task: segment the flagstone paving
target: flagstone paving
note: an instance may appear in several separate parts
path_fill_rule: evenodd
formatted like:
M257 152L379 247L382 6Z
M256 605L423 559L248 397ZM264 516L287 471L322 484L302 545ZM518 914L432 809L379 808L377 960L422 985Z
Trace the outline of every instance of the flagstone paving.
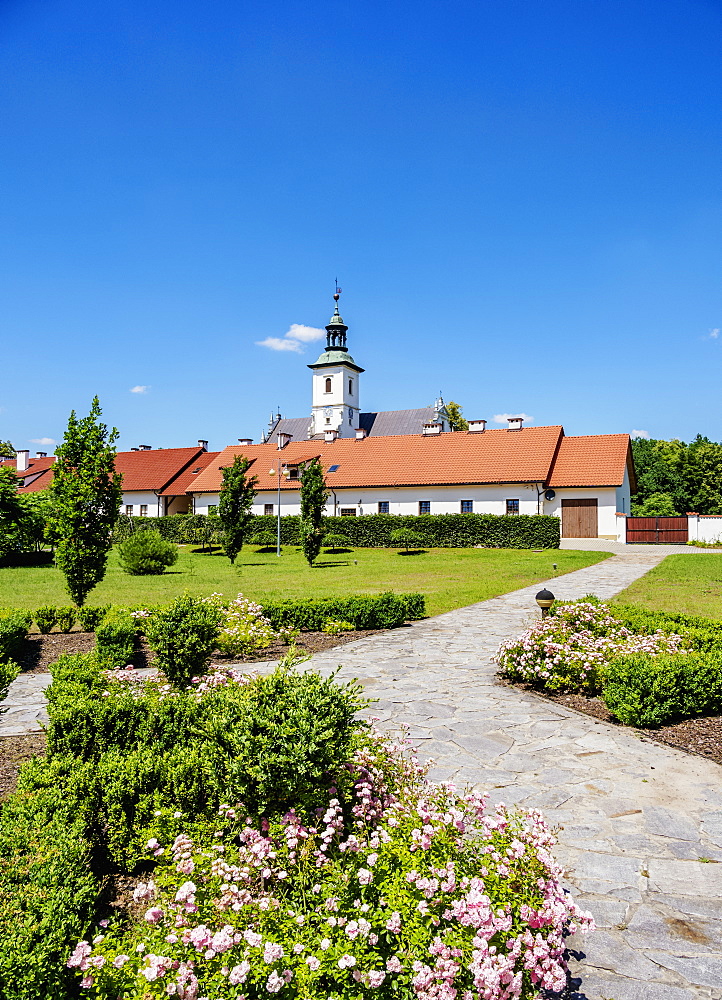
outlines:
M565 997L574 1000L722 1000L722 768L709 761L643 739L630 730L614 727L524 692L497 684L493 656L501 641L516 636L538 612L533 597L543 584L539 584L316 655L310 665L325 672L342 665L340 679L358 677L376 702L368 714L377 716L382 727L393 729L405 723L422 759L434 759L430 776L489 791L491 801L541 809L551 825L559 827L556 855L568 871L565 883L581 904L592 911L599 929L584 940L571 940L573 983ZM588 593L610 598L658 563L667 551L643 549L629 550L604 562L554 579L547 584L561 600L581 597ZM0 736L38 730L44 716L42 690L48 675L28 675L15 681L5 704L11 710L0 718Z

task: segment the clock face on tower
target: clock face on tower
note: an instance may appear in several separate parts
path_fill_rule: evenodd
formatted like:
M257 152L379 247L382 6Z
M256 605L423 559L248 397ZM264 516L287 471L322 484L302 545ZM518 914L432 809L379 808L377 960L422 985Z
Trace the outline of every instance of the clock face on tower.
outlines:
M325 408L324 412L326 417L331 417L333 413L333 411L332 407L325 407Z

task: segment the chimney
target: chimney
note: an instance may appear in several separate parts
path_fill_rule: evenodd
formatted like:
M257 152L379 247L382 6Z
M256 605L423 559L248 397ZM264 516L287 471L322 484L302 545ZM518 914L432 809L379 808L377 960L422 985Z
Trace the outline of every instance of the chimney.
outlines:
M277 449L280 450L284 448L290 441L292 439L293 435L283 432L279 432L277 439Z
M208 449L208 440L198 439L198 447L202 449L203 451L207 451Z
M468 432L472 433L481 432L485 431L487 421L484 419L480 419L476 420L468 420Z
M508 417L508 430L513 431L522 429L523 417Z
M29 449L25 449L21 450L18 450L16 456L16 472L26 472L29 466Z
M333 442L337 439L338 435L338 431L334 429L327 429L324 433L324 440L328 443Z
M42 451L37 451L36 454L36 458L43 458L47 457L47 453Z
M364 440L367 436L367 430L360 427L356 429L355 434L356 440Z
M423 435L428 436L437 435L441 433L442 429L442 425L440 422L432 421L423 424Z
M149 445L145 445L141 444L138 450L143 451L147 451L152 450L152 446Z
M253 439L245 438L238 438L238 444L241 446L249 446L253 444Z

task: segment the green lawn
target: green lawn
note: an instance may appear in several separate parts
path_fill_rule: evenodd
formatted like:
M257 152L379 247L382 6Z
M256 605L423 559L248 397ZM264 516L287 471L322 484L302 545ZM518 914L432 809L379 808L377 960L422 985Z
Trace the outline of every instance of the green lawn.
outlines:
M386 590L425 593L429 614L437 614L593 564L607 557L607 553L566 550L432 549L408 555L385 549L358 549L346 554L321 555L315 567L309 568L299 550L286 546L280 559L273 553L259 553L245 547L233 568L225 556L204 554L186 545L181 548L178 563L161 576L132 577L122 572L113 551L105 579L89 596L88 604L115 604L128 605L165 603L184 590L200 596L216 592L230 597L240 593L257 600L282 599L376 593ZM45 605L71 604L60 572L52 567L0 568L0 606L33 609Z
M638 605L649 609L670 612L680 612L718 619L722 618L722 554L706 553L697 555L671 555L615 598L617 602Z

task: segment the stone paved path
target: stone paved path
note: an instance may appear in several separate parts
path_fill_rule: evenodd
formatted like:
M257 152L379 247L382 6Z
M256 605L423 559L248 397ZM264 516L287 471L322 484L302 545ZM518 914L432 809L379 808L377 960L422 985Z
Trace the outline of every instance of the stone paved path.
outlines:
M561 826L556 854L568 870L567 884L580 902L594 913L599 930L580 945L585 950L572 961L576 985L568 1000L722 1000L722 768L702 758L691 756L495 682L494 653L502 640L517 635L536 612L534 597L541 583L401 629L352 643L313 657L312 666L325 672L342 664L341 677L359 677L369 695L379 699L371 711L388 729L406 723L423 759L435 759L431 775L488 790L492 801L542 809L550 824ZM548 581L561 600L591 593L610 598L655 565L667 552L630 549L600 564ZM16 680L6 703L12 711L0 719L0 736L37 729L42 716L42 674Z

